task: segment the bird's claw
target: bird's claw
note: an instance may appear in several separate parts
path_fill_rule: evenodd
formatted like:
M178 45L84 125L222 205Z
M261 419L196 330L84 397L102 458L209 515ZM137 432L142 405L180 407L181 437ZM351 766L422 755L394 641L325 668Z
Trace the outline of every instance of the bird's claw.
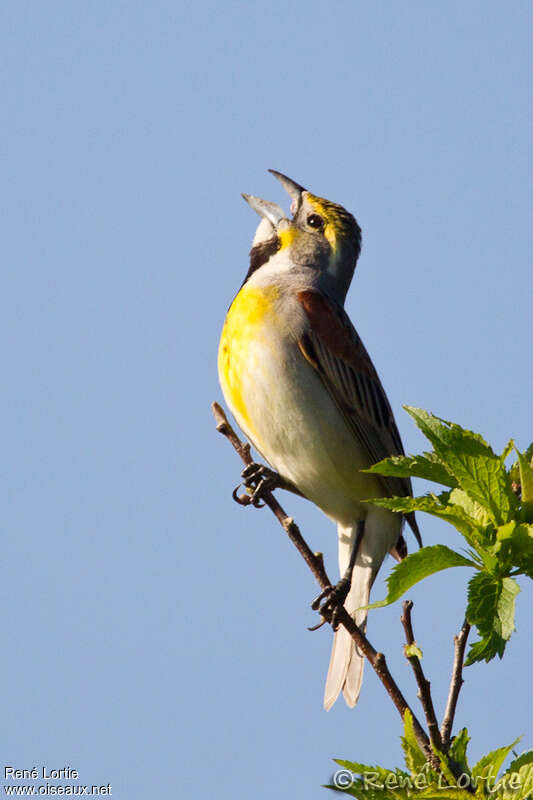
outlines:
M240 483L232 492L232 499L240 505L245 506L252 505L257 508L262 508L265 504L261 501L260 497L255 496L257 492L238 494L238 492L241 485Z
M265 492L278 488L283 485L283 480L279 474L266 466L255 462L253 462L245 467L241 474L244 486L247 490L247 494L237 494L240 484L233 491L232 496L235 501L242 505L252 505L258 509L264 506L263 498Z
M316 630L329 621L335 631L339 626L338 618L340 611L344 606L345 601L350 589L351 582L348 578L344 577L334 586L330 586L323 590L317 598L311 604L312 609L320 614L322 621L308 630Z
M245 487L253 489L255 493L259 488L261 491L272 490L280 487L285 483L279 474L265 465L253 462L247 465L241 474Z

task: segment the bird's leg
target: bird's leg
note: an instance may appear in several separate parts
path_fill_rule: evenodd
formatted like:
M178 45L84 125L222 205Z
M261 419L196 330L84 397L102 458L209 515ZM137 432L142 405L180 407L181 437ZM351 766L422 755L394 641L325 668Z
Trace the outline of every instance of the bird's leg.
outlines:
M300 495L301 494L292 483L284 478L279 474L265 465L253 462L247 465L241 474L245 488L250 491L249 495L236 496L236 492L238 488L234 491L233 496L240 504L247 505L252 504L259 508L262 496L265 492L280 488L287 490Z
M351 586L353 571L355 566L357 555L364 533L364 520L358 520L356 528L356 537L350 557L349 563L343 576L334 587L329 587L322 592L312 603L312 609L319 612L326 622L326 615L329 615L333 629L336 630L338 626L337 618L340 608L342 608L350 590ZM315 630L323 624L322 622L309 630Z

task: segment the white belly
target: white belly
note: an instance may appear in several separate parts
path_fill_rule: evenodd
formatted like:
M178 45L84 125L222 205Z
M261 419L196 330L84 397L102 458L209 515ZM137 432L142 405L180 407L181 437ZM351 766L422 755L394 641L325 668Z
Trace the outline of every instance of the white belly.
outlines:
M247 362L240 365L240 390L242 402L246 409L246 418L232 402L232 398L221 379L226 400L239 425L271 466L288 479L310 500L320 507L331 518L346 524L365 516L369 507L361 504L361 500L382 494L374 476L362 474L359 470L370 466L368 459L319 376L304 358L295 342L283 340L277 326L269 326L262 336L249 340L241 355Z

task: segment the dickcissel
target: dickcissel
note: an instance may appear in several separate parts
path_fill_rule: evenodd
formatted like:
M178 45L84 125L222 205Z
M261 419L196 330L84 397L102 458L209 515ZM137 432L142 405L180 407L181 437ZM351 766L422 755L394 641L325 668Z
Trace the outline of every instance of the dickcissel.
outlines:
M318 506L337 525L340 575L349 576L343 604L360 628L365 629L370 589L388 551L400 559L406 552L401 515L363 502L378 496L412 495L409 479L388 478L361 472L385 457L403 453L403 447L387 396L365 347L343 308L361 248L361 229L353 216L339 205L316 196L282 174L270 170L291 196L291 219L278 205L247 194L243 197L262 218L251 248L249 269L225 319L218 355L219 377L225 400L243 433L279 476L278 485L296 491ZM331 708L342 689L347 705L354 706L359 696L364 660L345 628L339 627L335 632L324 697L325 709ZM406 517L419 542L421 537L413 514Z

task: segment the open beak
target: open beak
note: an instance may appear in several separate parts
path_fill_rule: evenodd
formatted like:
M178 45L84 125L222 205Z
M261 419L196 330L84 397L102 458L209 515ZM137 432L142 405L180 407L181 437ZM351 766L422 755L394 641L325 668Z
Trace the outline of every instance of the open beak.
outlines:
M267 170L276 178L277 178L292 199L298 201L300 199L302 192L306 191L303 187L283 174L273 169Z
M297 212L301 202L303 192L306 191L304 187L294 181L283 174L273 169L267 170L277 179L278 179L291 198L292 200L290 208L293 217Z
M242 196L245 200L259 216L269 221L276 230L282 220L287 219L283 210L275 203L267 201L255 196L243 193ZM292 202L290 208L292 214L295 215L300 205L302 197L302 193L306 191L301 185L279 172L271 169L267 170L278 179L291 198Z
M255 196L243 193L242 196L244 199L259 216L268 220L276 230L282 219L285 219L285 214L281 207L275 203L267 201Z

